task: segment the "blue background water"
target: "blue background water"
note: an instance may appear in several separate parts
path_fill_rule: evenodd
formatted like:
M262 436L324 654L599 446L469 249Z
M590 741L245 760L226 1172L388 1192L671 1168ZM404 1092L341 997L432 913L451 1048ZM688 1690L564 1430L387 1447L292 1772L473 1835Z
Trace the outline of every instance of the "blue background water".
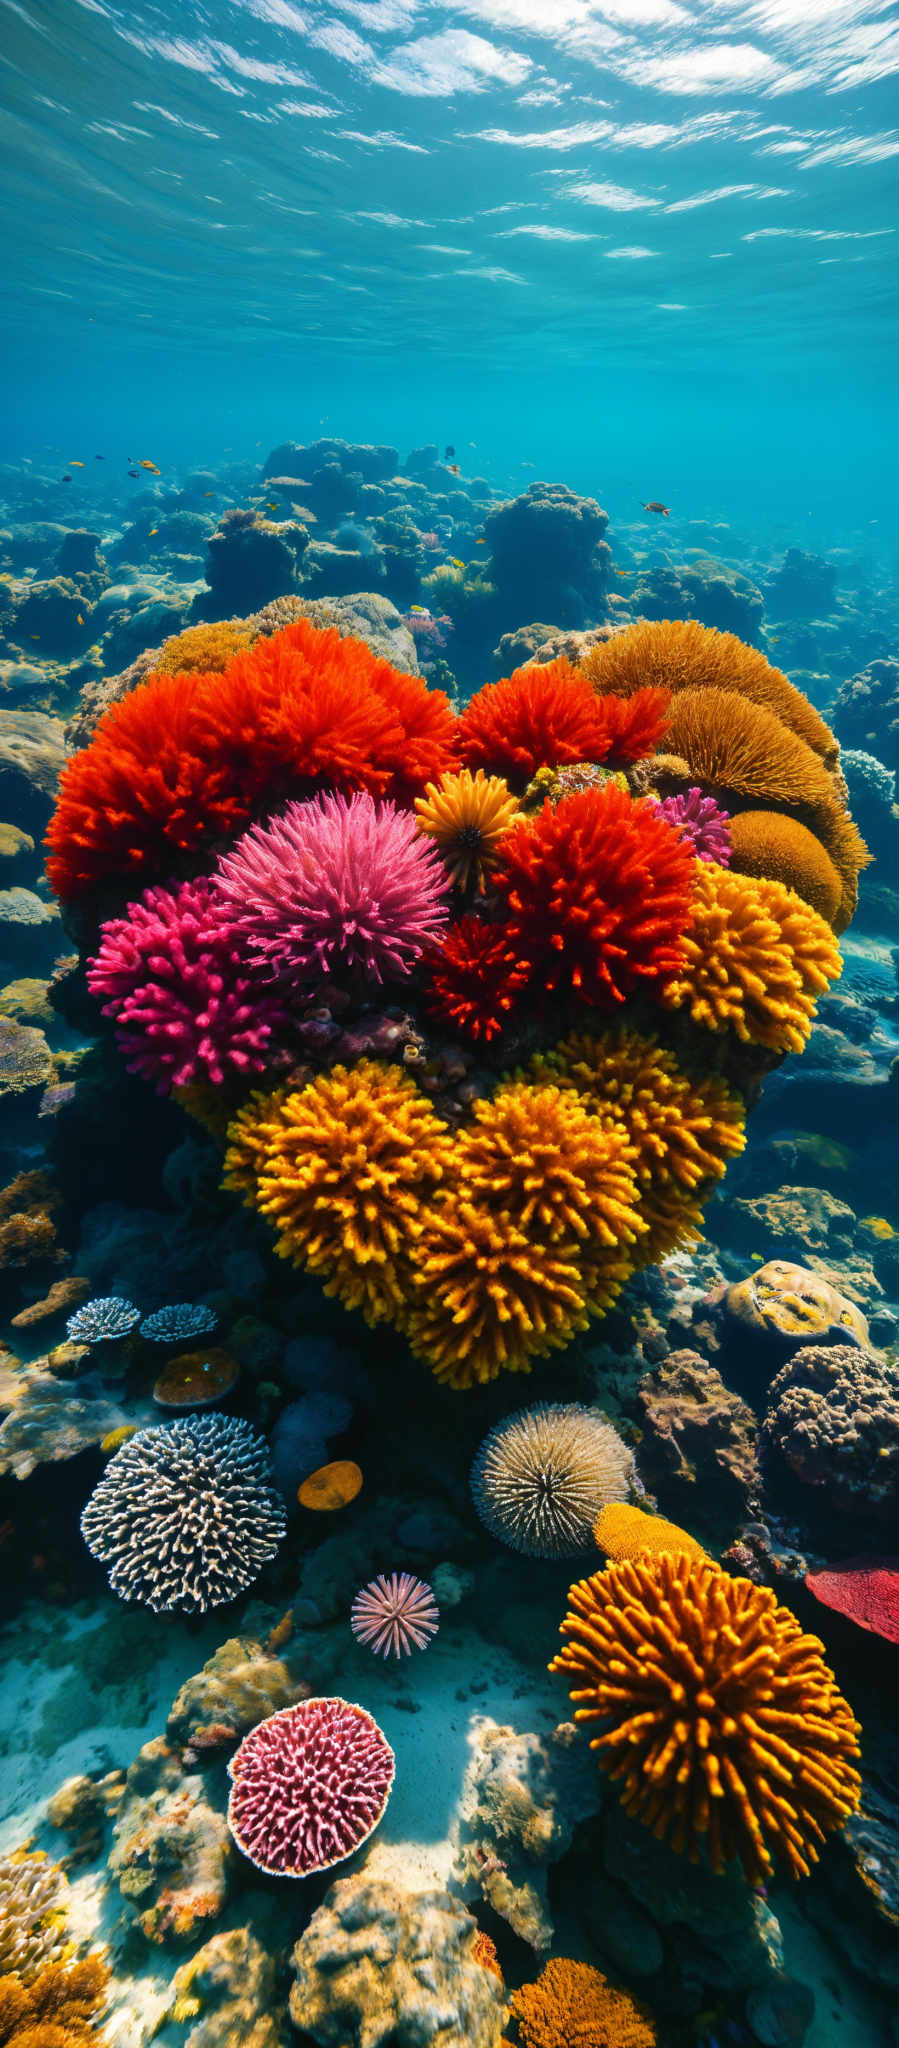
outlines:
M505 482L544 473L597 492L613 510L656 495L700 513L743 514L814 546L840 539L848 525L894 522L898 13L882 0L488 0L448 10L416 0L160 0L2 0L2 94L7 155L2 308L7 414L3 455L147 455L164 464L262 452L285 434L455 443L463 466Z

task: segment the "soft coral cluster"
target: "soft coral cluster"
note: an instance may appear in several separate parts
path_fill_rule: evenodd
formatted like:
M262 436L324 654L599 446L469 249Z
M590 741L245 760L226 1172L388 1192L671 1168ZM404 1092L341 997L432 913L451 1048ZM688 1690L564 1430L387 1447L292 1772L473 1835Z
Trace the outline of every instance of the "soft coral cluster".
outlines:
M668 692L652 687L637 693L629 702L613 697L597 697L590 683L563 656L548 664L519 668L510 677L485 687L474 696L459 720L459 748L464 765L504 776L513 790L521 792L539 768L580 762L603 763L610 754L617 760L631 760L654 749L663 731Z

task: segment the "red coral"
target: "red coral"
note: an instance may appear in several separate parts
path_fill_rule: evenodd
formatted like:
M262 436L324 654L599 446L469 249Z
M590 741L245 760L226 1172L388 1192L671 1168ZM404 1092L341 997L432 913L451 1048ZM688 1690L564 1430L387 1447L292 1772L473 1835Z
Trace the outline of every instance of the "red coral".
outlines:
M816 1599L829 1608L849 1618L858 1626L892 1642L899 1642L899 1558L859 1557L805 1575L805 1584Z
M579 762L603 762L610 748L609 719L591 685L563 656L549 664L517 669L510 678L485 686L473 697L459 720L458 743L463 764L474 769L480 767L505 777L511 788L520 793L539 767Z
M634 802L626 791L612 784L565 797L554 809L548 800L534 819L514 825L501 843L502 860L492 879L509 904L508 940L535 965L535 977L545 992L574 993L589 1004L622 1001L638 984L662 980L680 959L678 941L690 923L692 885L696 864L690 848L647 799Z
M362 643L300 622L238 654L222 674L155 675L106 713L88 746L62 772L59 802L48 832L50 882L62 900L76 899L108 875L148 879L172 869L174 857L235 836L257 811L322 780L345 791L368 790L372 795L417 792L453 764L453 718L444 693L428 691L422 680L396 672Z
M599 726L607 738L607 757L612 764L635 761L655 751L667 727L667 713L670 702L670 692L653 684L637 689L629 698L613 695L597 696L595 709Z
M441 947L430 954L430 1012L471 1039L489 1041L502 1030L529 979L529 964L522 960L503 925L491 925L472 915L462 917L450 929Z

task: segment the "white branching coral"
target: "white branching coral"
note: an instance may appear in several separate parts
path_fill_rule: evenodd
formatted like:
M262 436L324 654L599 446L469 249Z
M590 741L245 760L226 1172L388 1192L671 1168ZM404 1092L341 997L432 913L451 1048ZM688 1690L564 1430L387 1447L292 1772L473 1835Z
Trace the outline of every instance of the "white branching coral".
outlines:
M201 1613L230 1601L253 1584L262 1568L276 1553L286 1529L286 1509L273 1484L268 1447L246 1421L218 1416L188 1418L137 1433L112 1457L81 1515L81 1529L91 1553L109 1568L109 1584L120 1597L162 1611Z
M0 1859L0 1976L16 1974L26 1983L50 1964L63 1961L69 1947L65 1927L65 1879L61 1870L42 1853L15 1852Z

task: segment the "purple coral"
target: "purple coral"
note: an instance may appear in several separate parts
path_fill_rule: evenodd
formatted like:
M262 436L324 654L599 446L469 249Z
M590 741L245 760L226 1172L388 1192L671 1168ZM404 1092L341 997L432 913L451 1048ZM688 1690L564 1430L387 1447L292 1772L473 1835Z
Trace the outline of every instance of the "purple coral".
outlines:
M357 793L348 801L341 795L324 794L305 803L291 802L278 820L249 829L219 864L219 881L251 950L275 972L306 980L352 970L373 981L406 975L427 944L440 936L446 921L449 879L438 855L411 818L389 802L377 804L368 793Z
M229 1073L261 1072L272 1031L285 1021L282 1006L241 956L234 913L209 880L201 879L171 888L149 888L124 916L104 924L98 954L87 966L90 992L103 1001L103 1014L115 1018L119 1045L130 1071L155 1082L159 1093L200 1079L220 1085Z
M410 1654L413 1648L424 1649L439 1626L439 1610L430 1586L409 1573L393 1574L388 1578L382 1574L356 1594L351 1611L351 1628L359 1641L371 1645L376 1654L401 1656Z
M691 786L687 792L670 796L657 802L658 809L672 825L679 827L690 842L696 856L700 861L716 863L724 867L729 866L731 855L731 837L729 829L729 814L722 810L713 799L705 795L699 787Z

